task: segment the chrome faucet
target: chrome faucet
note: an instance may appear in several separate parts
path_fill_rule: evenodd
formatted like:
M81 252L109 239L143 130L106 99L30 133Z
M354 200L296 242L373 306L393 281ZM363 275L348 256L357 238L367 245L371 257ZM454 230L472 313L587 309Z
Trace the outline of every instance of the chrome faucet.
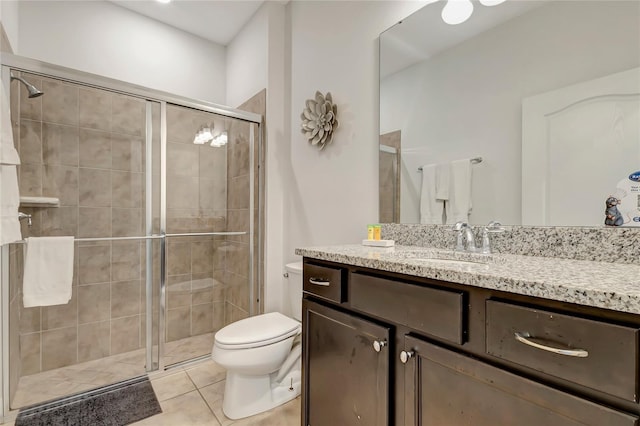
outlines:
M483 228L482 239L482 250L481 250L483 254L491 254L490 238L489 233L498 233L506 231L502 226L500 222L495 221L491 221L488 225Z
M457 231L456 251L462 251L475 252L476 250L474 233L472 227L468 224L459 220L452 228L453 231ZM466 240L466 248L463 241L463 240Z
M27 224L30 228L32 225L32 215L21 212L19 212L18 215L19 222L20 221L24 220L22 219L27 219Z

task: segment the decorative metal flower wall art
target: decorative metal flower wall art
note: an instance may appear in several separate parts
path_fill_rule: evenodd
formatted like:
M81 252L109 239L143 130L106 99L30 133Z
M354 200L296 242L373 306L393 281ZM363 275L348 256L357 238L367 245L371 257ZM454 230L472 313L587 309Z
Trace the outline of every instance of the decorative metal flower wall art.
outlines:
M324 147L332 142L334 130L338 127L339 123L337 119L337 107L332 100L331 93L327 92L326 96L317 90L315 95L315 99L307 99L305 107L301 115L302 122L301 127L301 131L306 137L312 145L317 145L321 151Z

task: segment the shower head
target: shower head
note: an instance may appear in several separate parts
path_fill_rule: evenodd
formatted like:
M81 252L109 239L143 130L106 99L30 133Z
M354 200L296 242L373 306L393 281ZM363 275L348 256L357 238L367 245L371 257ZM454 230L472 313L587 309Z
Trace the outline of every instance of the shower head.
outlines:
M35 98L43 95L44 93L37 88L33 85L22 78L20 77L15 76L11 73L11 80L17 80L23 83L26 87L28 91L28 98Z

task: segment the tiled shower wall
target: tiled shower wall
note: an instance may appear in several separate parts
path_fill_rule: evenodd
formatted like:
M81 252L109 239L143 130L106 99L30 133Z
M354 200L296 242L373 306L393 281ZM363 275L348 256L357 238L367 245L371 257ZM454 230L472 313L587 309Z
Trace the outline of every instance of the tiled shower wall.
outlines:
M33 227L27 228L23 222L23 236L73 235L77 237L111 237L144 235L144 172L145 102L139 99L24 73L25 78L45 92L44 96L28 100L23 86L14 80L11 86L12 111L19 111L19 118L13 120L15 141L22 163L19 169L20 195L56 197L60 199L60 208L20 207L22 211L33 215ZM72 300L66 305L23 309L20 294L18 314L21 367L21 376L140 348L144 343L143 325L144 321L144 243L136 241L76 243L75 269Z
M135 98L25 73L25 78L46 93L40 98L28 99L22 86L12 81L11 98L15 143L23 161L19 173L20 195L59 197L60 208L20 208L33 216L33 226L29 229L23 222L23 236L72 235L79 237L144 236L145 101ZM23 309L21 292L22 246L12 246L12 273L11 324L12 338L20 344L12 344L11 371L18 377L141 348L145 342L145 243L141 241L77 243L72 298L68 305ZM249 124L182 107L167 105L167 233L184 233L222 231L249 231ZM168 304L166 337L168 341L215 331L227 323L247 316L249 311L249 235L234 237L183 237L167 238ZM204 123L229 132L229 144L223 148L193 145L194 134ZM154 104L154 190L154 228L158 223L159 170L158 164L159 106ZM264 91L246 104L249 111L264 113L265 97ZM158 249L154 249L154 291L157 287ZM255 210L259 208L258 176L256 172ZM258 262L257 234L253 261ZM254 273L256 284L260 268L256 267ZM256 214L256 231L260 215ZM256 130L256 159L258 135Z

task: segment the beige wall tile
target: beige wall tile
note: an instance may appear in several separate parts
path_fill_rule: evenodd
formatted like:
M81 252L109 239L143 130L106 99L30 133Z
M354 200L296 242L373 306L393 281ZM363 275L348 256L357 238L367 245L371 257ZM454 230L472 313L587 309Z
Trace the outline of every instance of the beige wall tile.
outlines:
M42 165L38 164L23 164L18 167L19 175L19 191L21 195L36 196L42 196Z
M232 273L228 273L225 275L227 283L227 300L236 306L246 311L249 311L249 278Z
M188 209L199 208L199 179L196 177L184 177L168 176L167 181L167 208L172 209Z
M111 189L113 196L113 207L132 208L140 208L144 206L144 173L132 173L124 171L111 171Z
M197 123L193 119L194 114L193 110L183 107L169 105L167 108L167 138L169 142L173 143L192 144L196 133L199 128Z
M177 275L186 274L191 272L191 243L187 241L186 242L182 242L174 240L173 241L169 240L167 247L167 269L169 275Z
M111 121L112 93L103 90L90 88L79 88L79 123L80 127L110 131L111 129Z
M111 167L112 162L111 158L112 154L110 133L106 132L87 129L79 129L79 165L82 167L90 167L107 169Z
M191 305L191 275L188 274L181 275L169 276L167 285L168 297L168 309L175 309L181 307L187 307Z
M111 355L131 351L139 348L140 342L140 315L134 316L115 319L111 321Z
M43 189L43 195L49 197L56 197L60 199L60 204L64 206L77 206L79 197L78 174L78 169L75 167L51 165L44 166Z
M78 362L84 362L105 357L110 355L110 321L103 321L84 324L78 326Z
M143 100L124 95L113 95L112 102L112 132L140 136L144 136L145 132L146 110L145 102Z
M72 207L63 207L51 209L43 209L40 214L41 236L53 236L76 235L78 228L78 208L74 206Z
M32 307L30 308L22 308L20 316L20 327L19 329L21 334L25 334L30 333L37 332L41 330L41 307Z
M229 177L234 177L249 174L250 170L250 158L249 139L248 135L249 131L248 125L243 122L242 130L235 133L235 135L230 135L229 158L228 173Z
M228 209L248 209L250 200L249 195L249 175L243 175L243 176L231 178L228 184Z
M42 85L42 89L47 95L42 97L43 121L54 123L73 125L77 127L79 114L78 103L78 86L74 84L68 84L58 81L50 79L44 79Z
M191 336L190 335L191 307L181 308L168 310L167 317L167 341L172 341Z
M191 271L193 274L212 273L213 271L214 244L213 240L191 242Z
M193 144L175 143L167 143L167 174L170 176L195 177L199 177L199 154L200 156L199 146Z
M111 278L111 248L110 244L105 244L101 243L101 245L84 246L79 246L77 250L79 284L85 284L109 282Z
M218 331L225 326L225 302L221 301L213 302L213 323L214 331Z
M25 376L37 373L41 371L41 367L40 363L41 359L41 333L24 334L20 336L20 350L21 372L21 376Z
M78 210L78 237L104 237L111 236L111 207L105 207L95 208L89 207L80 207Z
M209 179L226 180L227 172L227 148L219 147L221 148L215 148L208 146L200 146L198 155L199 167L199 177Z
M79 162L79 135L78 128L71 126L61 125L50 123L42 123L42 127L43 163L49 165L57 165L78 166Z
M140 236L144 234L143 227L143 209L121 208L113 208L112 210L112 236L116 237L131 236Z
M207 333L214 331L213 322L213 306L212 302L207 304L193 305L191 312L191 335L197 335Z
M19 150L20 160L22 164L42 164L42 139L41 122L22 119L20 122L20 128L19 139L20 137Z
M226 237L231 241L236 241L245 243L249 242L250 216L249 209L238 209L234 210L228 210L228 231L244 231L248 233L246 235L232 236Z
M226 180L224 179L215 180L211 179L199 179L199 205L201 209L210 210L225 210L227 205L227 193Z
M86 207L110 207L112 202L111 191L111 171L104 170L85 168L80 167L79 170L79 205Z
M93 284L78 287L78 320L79 324L108 320L110 316L110 310L111 306L110 299L110 283L104 283L102 284Z
M140 293L140 280L134 280L130 281L116 282L111 283L111 319L116 318L135 315L139 314L141 310L140 307L141 302Z
M141 172L144 170L143 163L145 147L143 138L139 137L117 134L115 133L111 135L112 147L112 169L117 170L123 170L135 172Z
M73 364L77 362L77 326L42 332L42 370L45 371Z
M238 275L245 276L248 274L249 256L249 249L248 245L234 242L228 242L226 246L226 269L231 272Z
M73 287L73 292L71 300L67 304L42 307L42 330L48 330L67 327L71 327L77 325L77 287Z
M213 288L208 288L210 289L193 290L191 296L192 298L191 303L194 305L200 304L209 303L213 302Z
M141 277L141 269L140 242L136 241L131 242L125 241L127 242L112 242L112 281L118 281L139 280Z

